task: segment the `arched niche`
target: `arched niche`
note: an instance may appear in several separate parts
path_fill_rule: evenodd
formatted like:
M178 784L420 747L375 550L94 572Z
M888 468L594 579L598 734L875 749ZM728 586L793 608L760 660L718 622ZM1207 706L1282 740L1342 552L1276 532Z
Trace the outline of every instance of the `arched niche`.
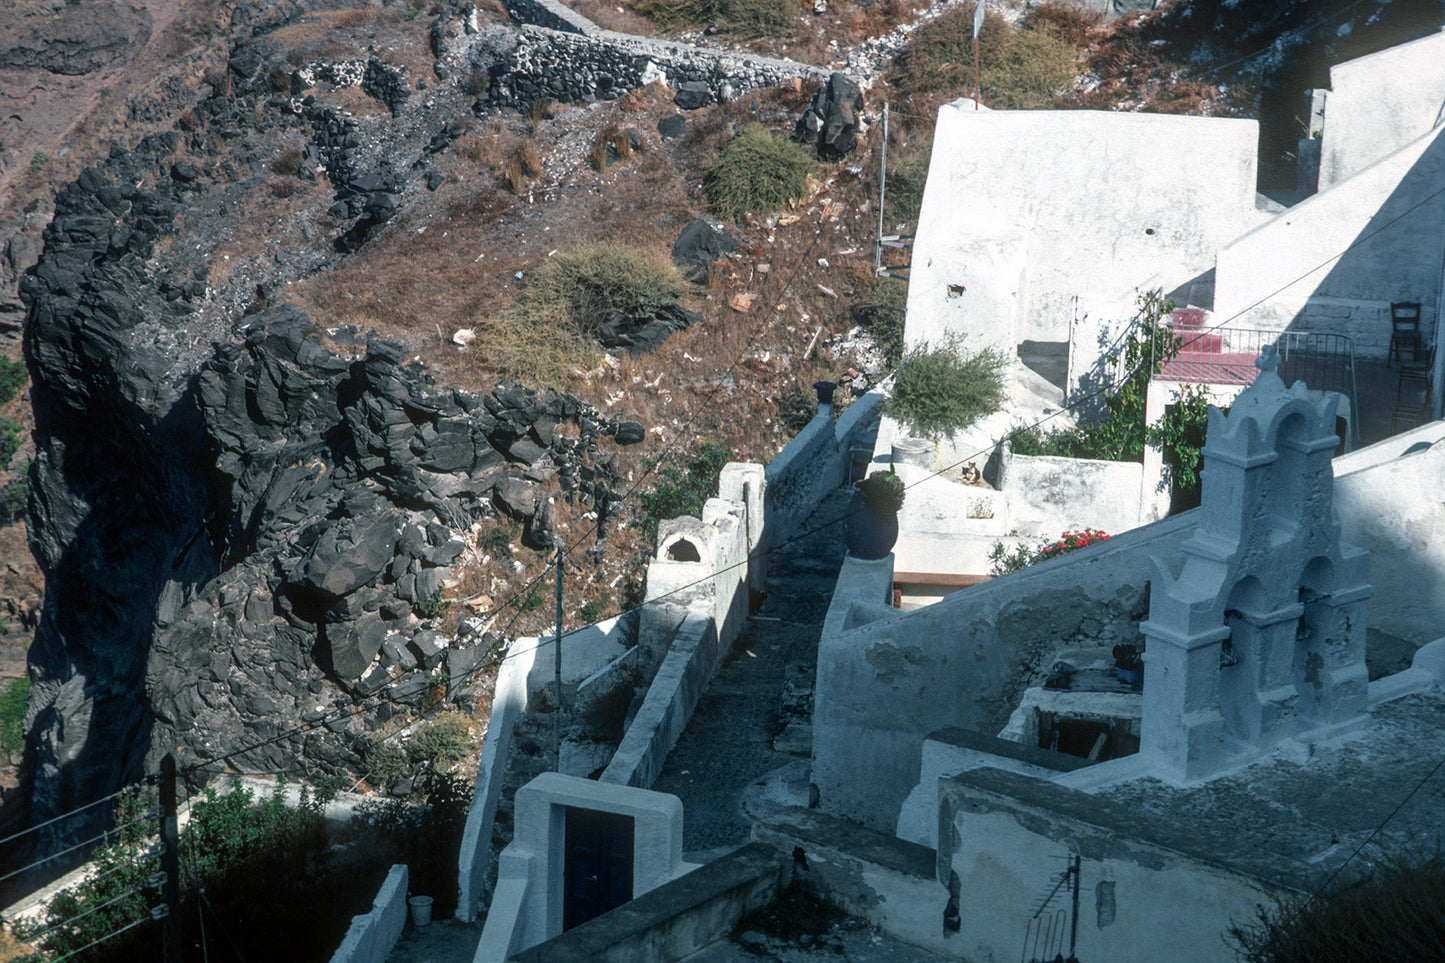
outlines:
M666 556L670 561L689 562L700 562L702 558L697 546L687 538L679 537L666 547Z

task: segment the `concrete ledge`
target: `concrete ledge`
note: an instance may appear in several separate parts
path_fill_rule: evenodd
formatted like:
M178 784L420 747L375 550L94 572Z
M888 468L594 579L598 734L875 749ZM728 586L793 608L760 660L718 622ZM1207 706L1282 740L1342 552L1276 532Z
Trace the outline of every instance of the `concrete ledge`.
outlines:
M640 960L664 962L684 959L728 936L745 914L771 903L785 882L790 859L772 847L755 842L548 941L509 958L516 963L568 963L597 960L630 963Z
M408 866L401 864L393 865L379 889L369 913L355 916L342 942L332 958L332 963L383 963L391 953L403 930L407 916Z
M789 808L753 825L753 838L794 854L794 879L815 888L821 899L871 923L904 942L948 955L951 948L944 944L944 915L948 900L948 890L935 879L935 851L816 810Z
M656 779L670 751L685 728L702 692L725 653L712 619L694 612L685 619L651 683L643 702L612 759L600 777L602 782L648 789Z
M928 734L926 740L941 743L960 749L1001 757L1040 768L1060 772L1069 772L1094 765L1095 761L1061 752L1055 752L991 736L972 730L955 727L947 727Z
M1029 829L1065 844L1070 850L1088 860L1125 859L1147 865L1159 863L1157 851L1162 849L1190 860L1268 885L1296 892L1310 892L1312 878L1306 867L1295 860L1264 851L1251 844L1231 849L1231 841L1192 832L1189 825L1179 825L1133 806L1125 806L1043 780L985 767L940 781L940 826L953 826L960 811L975 815L1006 811ZM945 864L945 855L957 849L957 840L940 840L939 864Z

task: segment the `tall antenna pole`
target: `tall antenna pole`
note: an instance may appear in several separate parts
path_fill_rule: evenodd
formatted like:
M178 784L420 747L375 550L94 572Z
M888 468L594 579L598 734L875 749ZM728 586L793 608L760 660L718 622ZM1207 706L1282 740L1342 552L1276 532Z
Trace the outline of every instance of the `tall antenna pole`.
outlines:
M877 238L875 244L875 277L882 272L881 257L881 252L883 244L884 224L884 209L886 193L886 173L887 153L889 134L889 105L886 101L883 108L881 157L880 164L880 184L878 204L877 231Z
M979 38L984 21L985 7L985 0L976 0L973 29L973 39L975 70L975 110L978 110L981 93L979 78Z
M555 626L554 661L555 704L554 711L554 741L556 752L557 771L561 773L562 718L563 706L562 664L563 591L563 542L559 535L555 541L556 549Z

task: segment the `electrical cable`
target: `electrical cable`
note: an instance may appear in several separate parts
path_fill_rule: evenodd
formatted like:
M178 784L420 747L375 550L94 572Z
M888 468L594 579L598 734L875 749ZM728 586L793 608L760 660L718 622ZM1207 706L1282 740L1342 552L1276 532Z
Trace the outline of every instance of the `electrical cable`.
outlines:
M146 776L134 783L129 784L114 792L59 815L0 839L0 847L27 834L36 831L54 823L68 818L80 812L94 807L117 797L131 790L142 783L153 780L156 776L152 774Z
M141 892L150 887L143 884L125 891L105 902L90 908L78 914L71 916L36 933L26 935L25 939L26 943L36 943L44 939L46 935L60 929L68 927L90 915Z
M1445 758L1442 758L1372 831L1354 852L1331 873L1306 899L1298 908L1295 915L1302 911L1315 899L1320 896L1351 862L1362 853L1384 828L1400 811L1436 774L1445 764Z
M153 921L154 917L148 915L93 941L84 946L58 957L49 958L48 963L60 963L118 935L145 923Z
M29 864L21 868L10 872L0 877L0 883L33 869L40 867L69 853L87 846L98 841L103 841L113 830L107 830ZM138 819L126 824L127 827L143 820Z

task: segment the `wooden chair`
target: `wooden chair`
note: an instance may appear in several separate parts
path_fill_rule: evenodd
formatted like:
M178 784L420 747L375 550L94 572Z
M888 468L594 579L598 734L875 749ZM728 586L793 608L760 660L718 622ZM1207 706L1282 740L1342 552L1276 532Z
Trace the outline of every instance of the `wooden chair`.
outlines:
M1402 356L1400 362L1401 368L1397 384L1397 396L1391 419L1390 433L1411 429L1431 419L1433 408L1433 393L1430 378L1433 366L1434 347L1426 352L1412 351L1408 358Z
M1396 302L1391 304L1392 333L1389 354L1389 364L1400 364L1417 362L1422 352L1423 345L1420 329L1420 302Z

